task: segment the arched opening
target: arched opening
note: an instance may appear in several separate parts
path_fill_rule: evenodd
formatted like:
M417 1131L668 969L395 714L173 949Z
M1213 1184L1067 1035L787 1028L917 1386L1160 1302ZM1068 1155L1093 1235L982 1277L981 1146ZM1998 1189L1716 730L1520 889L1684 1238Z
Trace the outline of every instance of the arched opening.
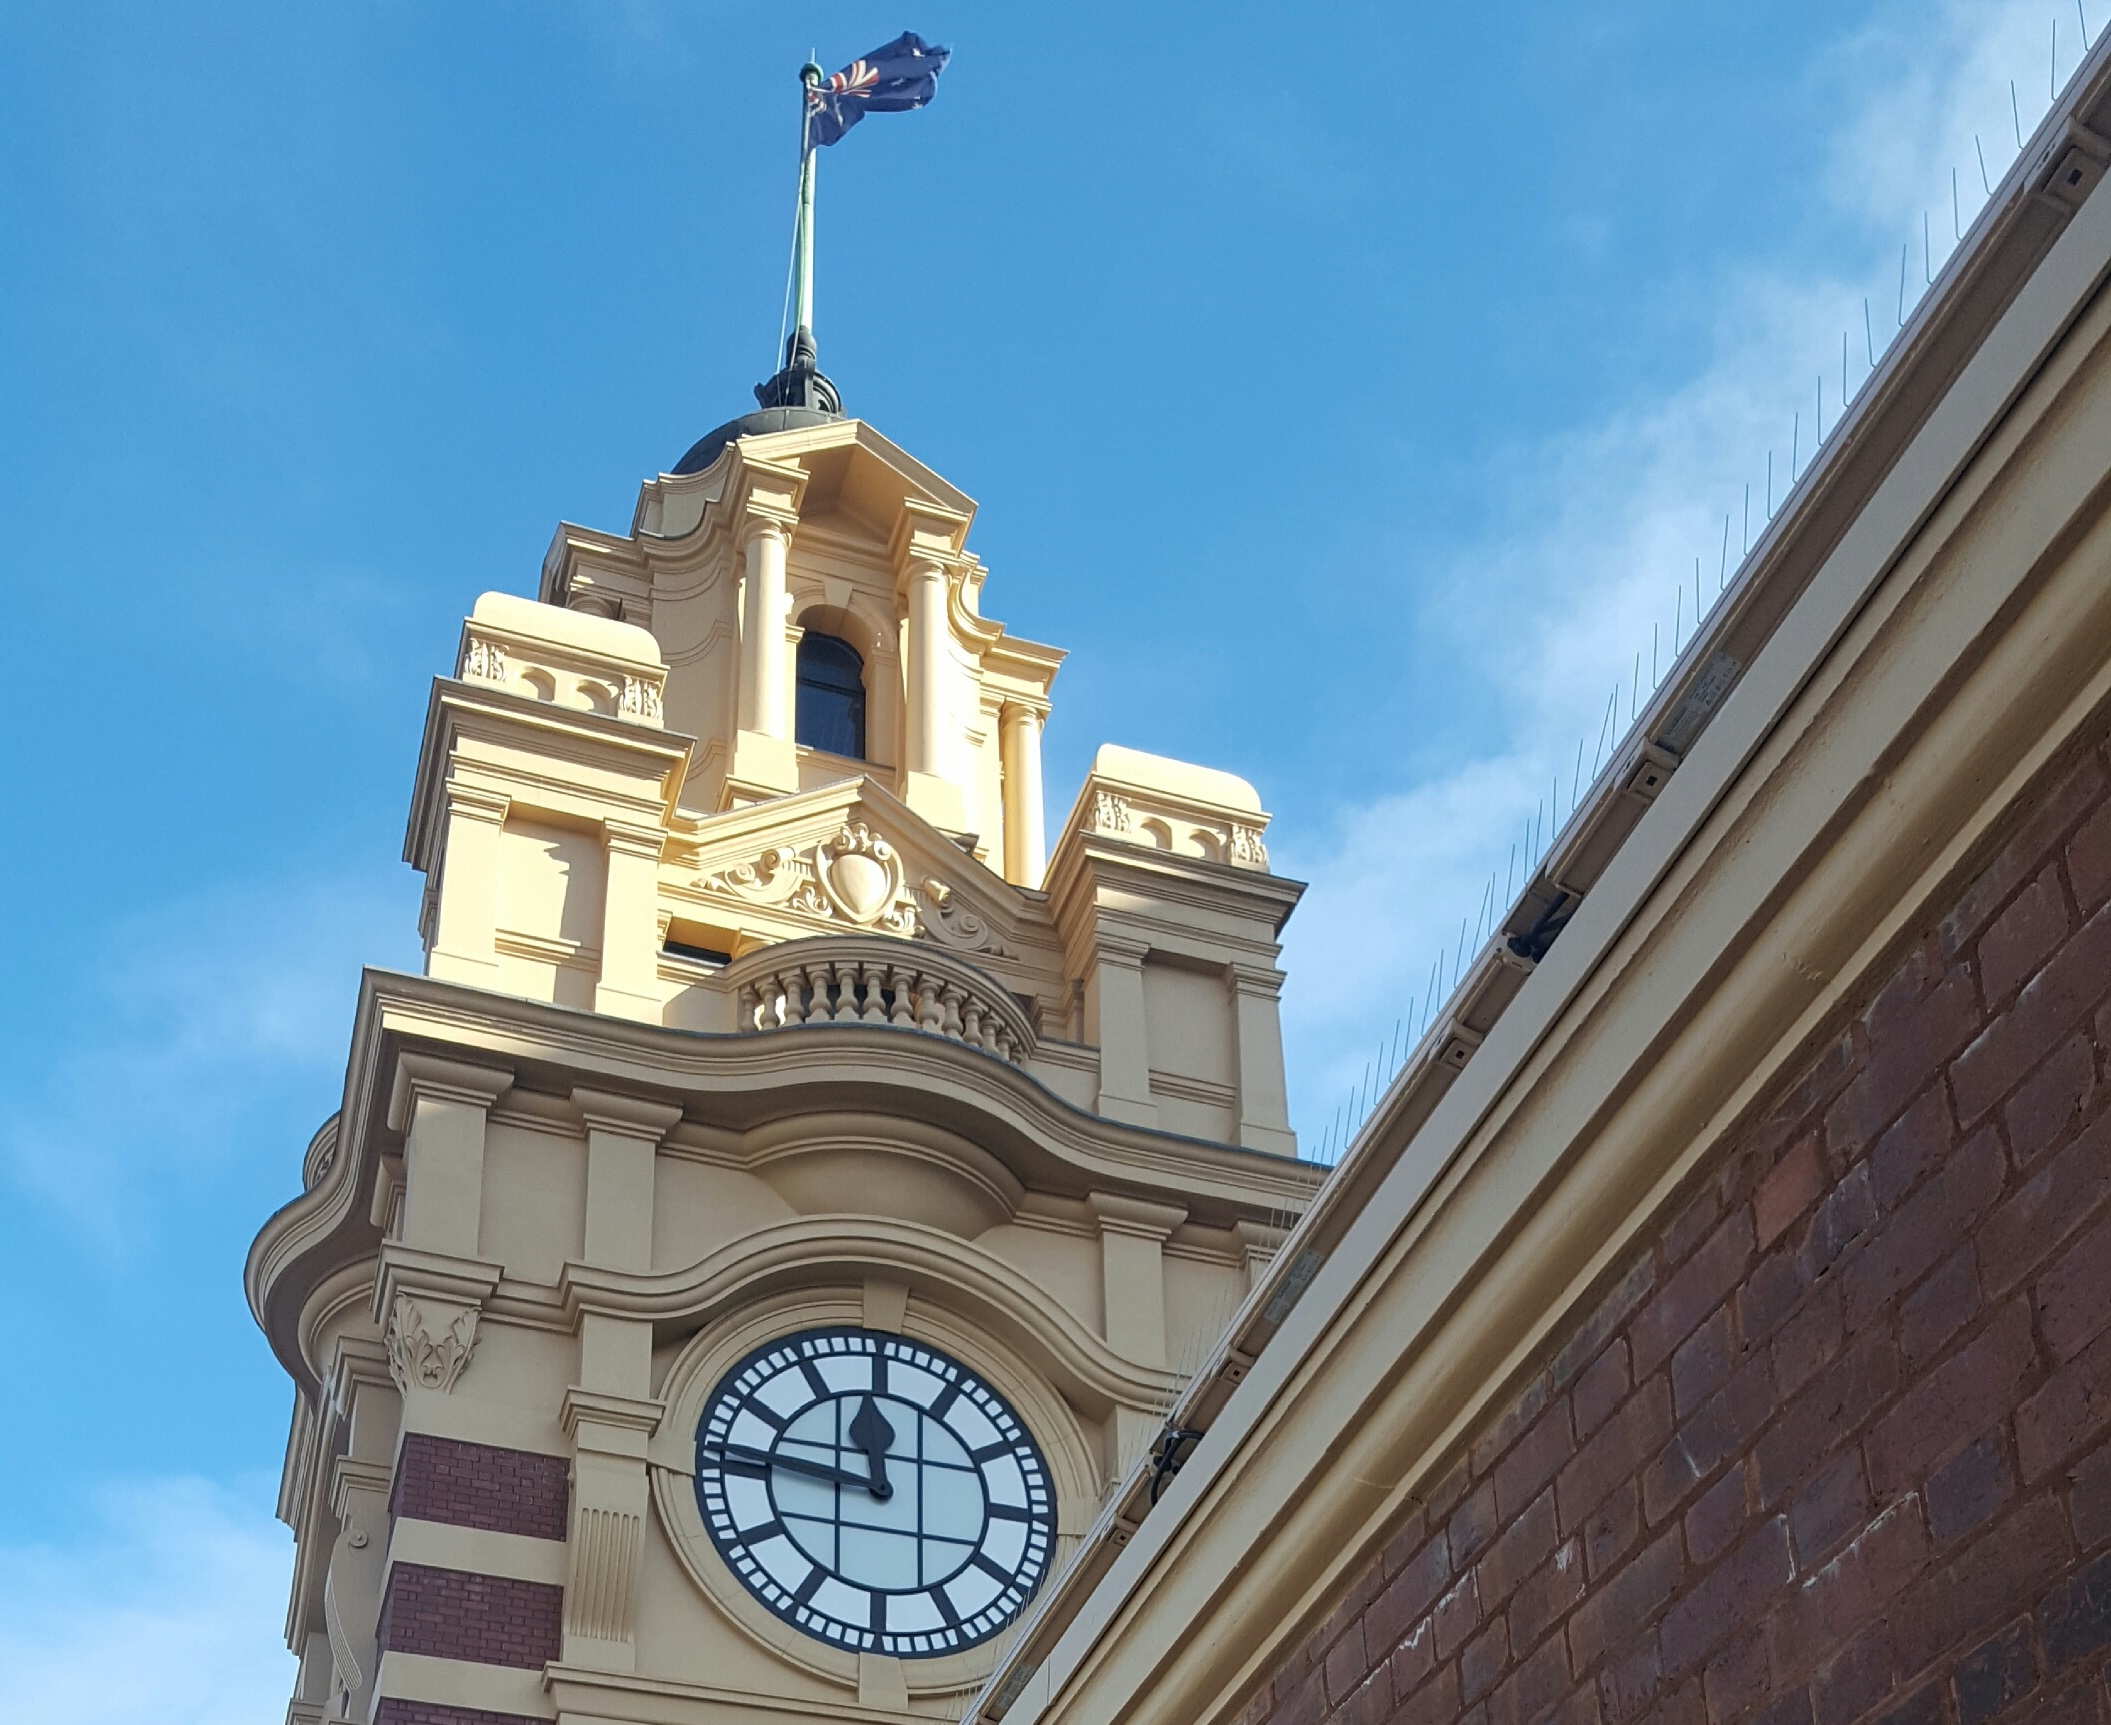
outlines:
M865 694L862 657L853 646L838 637L807 630L798 644L795 734L799 745L861 760L866 758Z

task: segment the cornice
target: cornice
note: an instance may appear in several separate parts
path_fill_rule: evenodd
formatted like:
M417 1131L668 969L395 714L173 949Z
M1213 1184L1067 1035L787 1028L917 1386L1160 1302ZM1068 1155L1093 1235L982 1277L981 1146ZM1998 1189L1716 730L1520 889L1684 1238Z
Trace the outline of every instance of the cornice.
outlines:
M861 1215L803 1217L770 1225L720 1247L688 1269L656 1274L627 1273L569 1262L560 1274L559 1293L570 1318L589 1312L636 1318L709 1320L776 1291L835 1286L874 1270L907 1282L912 1291L945 1288L948 1305L974 1317L1035 1363L1080 1404L1102 1415L1112 1407L1158 1409L1179 1383L1174 1374L1127 1360L1030 1277L993 1255L953 1235L906 1221Z
M747 1035L688 1032L575 1010L435 979L369 969L363 974L344 1091L339 1152L314 1186L271 1217L251 1247L244 1280L252 1311L288 1372L305 1385L314 1381L298 1344L299 1314L311 1291L331 1272L379 1252L381 1235L367 1216L380 1152L395 1143L384 1114L398 1050L511 1068L520 1087L569 1095L575 1084L693 1108L718 1130L745 1134L775 1119L838 1111L931 1124L982 1146L1031 1189L1078 1197L1095 1190L1181 1201L1200 1222L1301 1211L1325 1172L1286 1157L1114 1121L1074 1107L1019 1069L978 1049L890 1025L832 1024Z

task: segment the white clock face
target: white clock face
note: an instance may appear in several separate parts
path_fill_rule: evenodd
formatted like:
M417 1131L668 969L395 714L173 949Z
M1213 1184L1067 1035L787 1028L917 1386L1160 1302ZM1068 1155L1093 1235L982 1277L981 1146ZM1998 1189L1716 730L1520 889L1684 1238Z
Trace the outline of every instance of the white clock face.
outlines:
M1054 1497L1040 1449L1010 1406L972 1372L933 1348L898 1335L857 1329L816 1329L757 1348L725 1375L705 1404L697 1431L696 1488L700 1511L720 1555L770 1610L812 1636L847 1649L915 1658L947 1655L993 1637L1017 1616L1045 1575L1053 1551Z

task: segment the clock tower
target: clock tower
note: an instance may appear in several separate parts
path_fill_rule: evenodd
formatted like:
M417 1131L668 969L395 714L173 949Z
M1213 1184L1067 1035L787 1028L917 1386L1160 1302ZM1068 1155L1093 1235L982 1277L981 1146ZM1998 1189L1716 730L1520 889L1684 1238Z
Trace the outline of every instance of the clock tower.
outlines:
M298 1540L287 1631L301 1668L290 1721L468 1725L556 1719L699 1725L954 1719L1129 1464L1160 1440L1168 1406L1318 1183L1289 1134L1278 1021L1278 934L1301 889L1270 871L1260 799L1233 775L1106 746L1051 845L1044 822L1039 742L1062 652L1016 637L987 613L970 498L856 417L797 343L756 411L713 432L643 488L627 534L560 527L532 598L480 597L429 702L404 851L423 879L424 974L364 973L340 1106L307 1147L300 1194L263 1227L246 1268L250 1306L296 1386L279 1509Z

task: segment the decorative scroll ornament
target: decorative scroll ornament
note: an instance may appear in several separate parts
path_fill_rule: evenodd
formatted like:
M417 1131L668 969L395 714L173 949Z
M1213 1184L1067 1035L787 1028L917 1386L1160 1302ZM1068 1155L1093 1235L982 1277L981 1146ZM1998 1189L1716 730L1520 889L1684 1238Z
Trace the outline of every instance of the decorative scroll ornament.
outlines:
M1235 825L1231 828L1229 852L1231 861L1238 866L1265 868L1269 865L1268 853L1259 830L1248 827Z
M1092 824L1096 832L1123 834L1130 832L1133 826L1132 810L1126 799L1114 793L1102 791L1095 794L1093 809Z
M705 890L725 893L752 903L779 907L824 920L906 936L918 933L919 915L916 901L907 894L902 862L896 850L861 822L846 823L834 836L806 850L770 846L753 861L703 877L699 883Z
M399 1388L407 1392L412 1386L443 1392L451 1391L469 1362L476 1340L478 1309L473 1306L455 1307L453 1316L437 1336L432 1333L425 1313L411 1295L398 1293L393 1306L386 1341L391 1373Z
M926 878L915 895L924 937L937 944L958 951L988 954L1001 957L1010 955L986 920L971 910L950 885L936 878Z

